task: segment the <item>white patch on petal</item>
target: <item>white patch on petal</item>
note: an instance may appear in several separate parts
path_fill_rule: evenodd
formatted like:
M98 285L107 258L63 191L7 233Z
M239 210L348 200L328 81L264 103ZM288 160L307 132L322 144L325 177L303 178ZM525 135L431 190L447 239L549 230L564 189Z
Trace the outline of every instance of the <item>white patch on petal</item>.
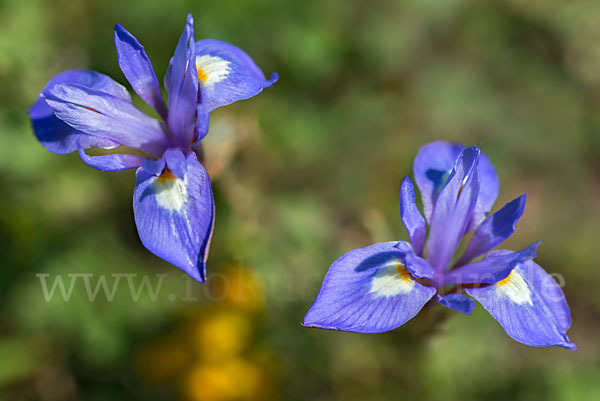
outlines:
M495 284L497 291L502 295L509 298L512 302L520 305L525 304L532 305L531 291L517 267L511 271L508 277Z
M196 68L197 70L199 83L203 86L210 86L222 81L229 75L230 70L229 66L230 62L219 57L207 55L196 56Z
M383 267L376 273L371 282L369 293L373 293L375 297L391 297L409 293L412 289L415 282L411 278L407 270L398 262L394 262L393 264Z
M159 176L153 184L156 201L159 206L170 211L180 212L183 207L187 198L186 181L175 177L162 180Z

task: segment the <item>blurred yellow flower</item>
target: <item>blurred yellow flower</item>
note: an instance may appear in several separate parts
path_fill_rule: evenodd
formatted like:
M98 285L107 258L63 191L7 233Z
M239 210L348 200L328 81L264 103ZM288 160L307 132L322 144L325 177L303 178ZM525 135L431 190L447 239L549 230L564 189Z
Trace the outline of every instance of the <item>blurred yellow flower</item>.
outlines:
M200 320L195 328L194 345L200 357L205 360L217 360L226 358L238 353L246 346L251 330L251 323L247 317L240 313L235 311L226 310L214 313Z
M138 366L142 377L150 382L172 386L179 386L182 398L189 401L267 400L273 392L269 364L265 359L265 354L257 349L261 344L253 344L253 329L256 314L264 305L264 293L263 282L257 274L249 268L237 265L230 265L222 270L221 280L215 280L213 289L215 294L219 294L220 301L193 308L187 311L187 315L169 334L142 347L138 357Z
M239 400L265 400L261 390L262 384L262 376L261 371L258 366L250 362L236 357L230 359L214 363L202 364L190 370L188 374L184 380L183 391L185 399L191 401L216 401Z

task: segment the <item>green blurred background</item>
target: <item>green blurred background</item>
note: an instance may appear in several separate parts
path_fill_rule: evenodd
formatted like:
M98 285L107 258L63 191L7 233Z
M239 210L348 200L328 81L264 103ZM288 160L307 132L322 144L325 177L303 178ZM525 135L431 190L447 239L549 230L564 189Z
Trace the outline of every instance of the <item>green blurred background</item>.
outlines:
M600 400L600 350L598 345L600 261L598 245L600 218L600 2L592 0L511 0L507 1L451 0L293 1L289 0L147 1L0 0L0 400L173 400L196 401L261 400ZM412 160L420 146L436 138L481 145L497 168L502 186L496 208L527 191L527 210L507 248L518 249L541 239L537 261L549 271L562 274L575 325L568 333L581 350L529 348L513 341L479 305L471 317L431 307L400 329L376 336L303 329L300 324L330 263L346 251L378 241L407 238L398 215L399 183L412 169ZM209 284L191 283L178 270L147 252L139 242L132 215L133 172L103 173L85 166L75 154L61 156L48 153L33 137L26 112L47 80L64 69L84 68L100 71L126 84L117 64L112 28L119 21L143 43L159 77L163 76L189 11L195 16L196 38L216 38L236 44L251 54L267 75L279 71L280 81L262 95L213 112L207 148L217 207L216 225L209 262ZM68 287L71 274L91 274L92 287L103 274L112 286L116 274L129 274L137 288L147 276L152 285L162 285L155 299L145 289L135 301L124 277L110 303L102 291L91 303L80 280L67 303L57 294L47 303L37 274L47 274L48 286L60 274Z

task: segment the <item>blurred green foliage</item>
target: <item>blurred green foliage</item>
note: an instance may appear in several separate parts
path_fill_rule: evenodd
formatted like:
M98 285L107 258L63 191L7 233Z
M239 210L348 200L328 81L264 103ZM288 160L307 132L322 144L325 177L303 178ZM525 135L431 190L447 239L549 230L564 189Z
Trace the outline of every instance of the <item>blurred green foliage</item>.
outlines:
M453 0L291 1L287 0L147 1L0 0L0 390L0 400L205 400L254 399L309 400L600 400L600 350L598 346L600 262L598 250L600 209L600 3L592 0ZM378 335L362 335L305 329L299 326L330 263L346 251L378 241L406 238L397 211L399 185L419 147L436 138L481 145L498 170L503 187L496 207L528 191L527 211L506 247L516 249L542 239L537 260L547 271L561 273L575 323L569 333L580 351L529 348L512 341L480 306L471 318L433 307L397 331ZM59 156L47 152L33 137L26 112L47 80L64 69L94 69L126 83L118 67L112 37L113 23L120 22L144 44L159 77L163 76L188 12L195 16L196 38L217 38L238 45L250 53L265 72L279 71L281 81L259 96L212 113L213 164L225 166L213 180L218 215L209 262L209 284L189 283L177 270L144 250L137 237L131 209L133 173L101 173L82 164L76 155ZM46 303L38 274L48 274L49 286L58 275L89 274L94 287L99 275L136 274L132 283L140 287L143 275L162 286L156 300L146 291L134 302L124 277L111 303L101 294L91 303L80 280L68 303L56 296ZM262 281L259 310L226 304L226 266L243 266ZM198 340L224 337L238 348L225 359L208 360ZM223 318L212 333L209 321L223 312ZM222 138L237 138L225 146Z

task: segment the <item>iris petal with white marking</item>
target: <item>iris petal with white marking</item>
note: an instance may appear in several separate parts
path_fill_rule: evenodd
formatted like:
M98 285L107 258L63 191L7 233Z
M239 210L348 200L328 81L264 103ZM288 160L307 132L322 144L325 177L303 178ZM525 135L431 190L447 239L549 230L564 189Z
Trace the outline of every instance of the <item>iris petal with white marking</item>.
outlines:
M566 331L570 326L571 322L570 311L562 291L554 279L532 260L517 265L508 277L495 284L486 287L466 289L467 293L477 300L502 326L512 338L524 344L532 346L548 346L555 345L572 349L577 348L566 335Z
M264 74L249 56L242 50L230 44L212 39L207 39L196 42L196 64L200 94L200 103L210 112L217 108L245 99L255 96L265 88L271 86L278 78L277 74L272 74L270 79L266 80Z
M371 333L388 331L400 326L417 314L421 309L437 292L434 288L423 286L410 275L410 268L405 268L403 264L406 254L395 248L396 242L385 242L350 251L333 263L328 272L316 300L304 318L304 326L329 329Z
M198 161L194 152L189 152L186 157L180 150L170 149L165 152L162 161L144 163L137 171L134 195L134 215L140 238L145 247L158 256L179 267L198 281L205 281L205 264L214 223L214 203L209 178L203 166ZM156 170L163 166L162 171Z

